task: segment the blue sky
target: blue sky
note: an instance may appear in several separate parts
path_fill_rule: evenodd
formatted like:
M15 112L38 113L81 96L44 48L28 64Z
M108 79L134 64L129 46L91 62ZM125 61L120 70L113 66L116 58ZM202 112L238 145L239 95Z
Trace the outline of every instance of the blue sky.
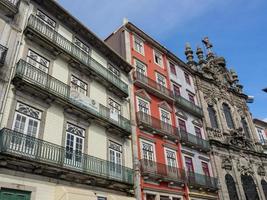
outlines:
M245 86L244 90L246 94L256 97L254 103L249 105L251 111L255 117L267 120L267 93L262 92L262 88L267 87L267 67L264 60L267 56L267 0L160 0L74 0L57 0L62 5L100 37L103 39L120 26L124 17L128 18L132 22L176 54L185 61L184 50L185 43L189 42L194 50L197 45L201 45L201 39L205 36L209 37L214 46L213 50L218 54L226 58L228 67L233 68L237 71L241 83Z

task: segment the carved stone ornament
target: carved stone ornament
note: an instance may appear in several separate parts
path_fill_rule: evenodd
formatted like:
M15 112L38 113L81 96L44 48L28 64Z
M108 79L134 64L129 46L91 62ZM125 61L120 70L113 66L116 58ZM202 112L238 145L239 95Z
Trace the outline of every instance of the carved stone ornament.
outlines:
M246 149L251 150L249 149L254 149L251 141L245 137L244 132L243 134L243 129L241 128L237 128L239 129L231 130L230 132L230 136L227 137L227 141L226 141L227 143L236 147L243 148L241 149Z
M241 173L239 174L248 175L253 175L254 173L252 165L250 161L247 157L247 156L242 153L241 153L238 159L237 164L237 170Z
M230 157L223 157L222 160L222 168L226 170L232 170L232 163Z
M221 138L223 137L223 134L221 130L219 129L208 127L206 128L208 136L210 139Z
M266 174L265 168L264 168L263 164L260 164L258 167L257 171L258 175L263 176L267 175Z

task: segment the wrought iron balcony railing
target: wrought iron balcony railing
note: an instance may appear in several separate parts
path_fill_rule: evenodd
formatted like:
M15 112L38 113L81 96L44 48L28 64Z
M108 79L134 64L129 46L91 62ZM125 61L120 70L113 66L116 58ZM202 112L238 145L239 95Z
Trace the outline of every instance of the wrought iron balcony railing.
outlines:
M196 105L183 97L179 95L174 95L175 103L179 106L181 106L181 108L190 113L198 117L202 118L204 116L202 108Z
M96 109L89 105L89 102L83 102L78 100L74 98L70 95L70 86L64 83L42 71L23 60L20 60L17 65L15 77L17 77L31 84L35 87L37 87L50 93L78 107L96 117L104 120L109 123L118 127L124 131L124 132L131 133L131 125L129 120L120 115L117 115L116 118L112 117L112 113L110 109L101 104L95 103Z
M0 3L1 6L0 7L4 9L5 14L8 16L14 16L18 11L18 6L19 0L1 0Z
M201 138L197 136L186 132L182 130L180 130L180 139L181 143L187 145L187 146L195 148L200 150L206 152L210 151L210 145L208 141Z
M174 99L173 93L171 90L164 86L160 84L148 77L137 71L136 70L134 74L135 84L138 85L140 87L146 88L148 91L149 92L153 93L153 94L165 99L169 101L173 101Z
M186 175L184 170L179 168L156 162L144 159L142 159L141 161L140 159L141 166L141 170L142 176L149 177L154 179L161 180L166 182L181 183L185 183L186 181Z
M0 45L0 66L3 66L6 58L7 52L8 49L4 46Z
M31 15L28 21L27 28L29 28L36 34L37 34L48 41L53 45L60 49L66 54L70 56L76 61L77 61L88 68L91 72L94 72L96 76L105 80L105 81L99 81L103 83L101 84L107 84L104 82L106 81L110 83L117 88L123 93L125 97L128 96L128 85L124 82L118 77L109 71L109 70L94 59L87 53L70 41L57 32L52 28L50 27L41 20L35 16Z
M218 183L217 178L212 177L205 175L191 172L187 172L188 185L192 187L205 188L203 189L213 190L217 190L218 188L217 181Z
M127 167L105 160L82 153L69 150L61 146L23 134L17 132L9 129L4 128L0 132L0 153L13 156L34 162L42 163L60 168L68 169L94 176L117 181L129 184L133 184L133 170Z
M143 112L139 111L138 113L137 111L137 122L140 128L149 131L154 134L159 134L175 140L179 140L179 130L177 127L173 126L170 124L160 120L147 114Z

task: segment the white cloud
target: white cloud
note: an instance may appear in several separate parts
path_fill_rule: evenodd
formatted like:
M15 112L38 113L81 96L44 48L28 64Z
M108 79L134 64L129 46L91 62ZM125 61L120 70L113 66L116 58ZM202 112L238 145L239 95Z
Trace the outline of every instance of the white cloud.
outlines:
M267 122L267 118L264 118L263 121Z

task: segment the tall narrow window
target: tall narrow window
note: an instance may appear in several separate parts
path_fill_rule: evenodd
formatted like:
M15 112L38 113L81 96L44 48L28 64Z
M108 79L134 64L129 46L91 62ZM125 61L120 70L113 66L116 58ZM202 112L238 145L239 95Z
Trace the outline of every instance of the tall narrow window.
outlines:
M154 152L154 150L153 145L146 142L142 142L142 149L143 159L153 161L155 161Z
M166 78L162 75L158 73L156 73L157 79L157 83L158 83L163 86L166 87Z
M134 36L134 49L138 52L142 54L144 54L144 44L143 40L136 36Z
M181 95L180 91L180 87L174 84L173 87L174 96L178 96L177 97Z
M187 131L186 124L184 120L178 119L178 122L180 131L185 132L186 134Z
M241 121L242 126L246 137L249 138L250 138L250 133L249 128L247 122L245 118L242 118Z
M202 138L201 129L199 127L195 127L195 131L196 135L198 138Z
M119 114L121 114L121 105L115 101L113 99L109 98L108 103L109 108L111 112Z
M185 157L185 165L187 172L192 173L194 173L193 161L192 158L188 157Z
M166 155L167 161L167 165L170 167L176 168L177 167L176 154L174 151L167 149L166 150Z
M170 62L171 63L169 63L171 75L172 74L176 75L176 69L174 64Z
M241 180L243 188L245 194L246 200L259 200L259 198L257 188L255 183L252 177L253 176L247 175L243 175L242 173L241 178Z
M191 82L189 74L185 72L184 74L185 80L187 84L191 85Z
M161 115L161 119L164 123L171 124L170 113L168 111L161 109L160 111Z
M47 25L51 28L54 29L55 29L56 26L56 22L43 12L39 10L37 10L36 16L40 19Z
M257 132L259 137L260 143L264 144L265 143L265 139L263 135L264 135L264 130L260 128L257 128Z
M228 128L233 129L234 127L234 123L232 117L231 110L229 106L227 104L223 103L223 110L226 121Z
M121 145L111 141L109 141L109 161L111 162L110 166L110 170L111 174L112 175L116 177L120 176L122 171L122 147Z
M264 194L264 195L267 200L267 182L263 179L262 178L261 183Z
M194 104L195 104L195 102L194 95L190 93L188 93L188 97L190 102Z
M162 66L163 62L162 55L160 52L154 50L154 62L160 66Z
M140 74L144 76L148 75L147 74L147 68L145 64L140 61L135 59L136 71Z
M82 94L86 95L87 93L87 84L81 80L76 77L72 75L71 78L71 88L76 91Z
M216 113L213 107L214 106L209 105L208 108L208 112L210 120L211 126L213 128L218 128L218 125Z
M146 101L142 99L138 98L137 101L138 99L138 111L140 111L146 114L149 114L149 103Z
M84 131L84 129L69 123L67 123L66 134L66 140L65 144L66 146L66 164L76 162L74 163L78 165L79 166L82 161L82 154L84 146L85 129Z
M210 176L209 167L208 168L208 163L202 162L202 170L204 175L209 176Z
M228 192L229 198L229 200L239 200L236 188L236 186L235 182L233 178L230 174L226 174L225 176L225 180Z
M37 68L46 73L48 73L49 65L50 61L42 56L41 56L35 52L31 50L29 50L27 56L26 61L33 66Z

